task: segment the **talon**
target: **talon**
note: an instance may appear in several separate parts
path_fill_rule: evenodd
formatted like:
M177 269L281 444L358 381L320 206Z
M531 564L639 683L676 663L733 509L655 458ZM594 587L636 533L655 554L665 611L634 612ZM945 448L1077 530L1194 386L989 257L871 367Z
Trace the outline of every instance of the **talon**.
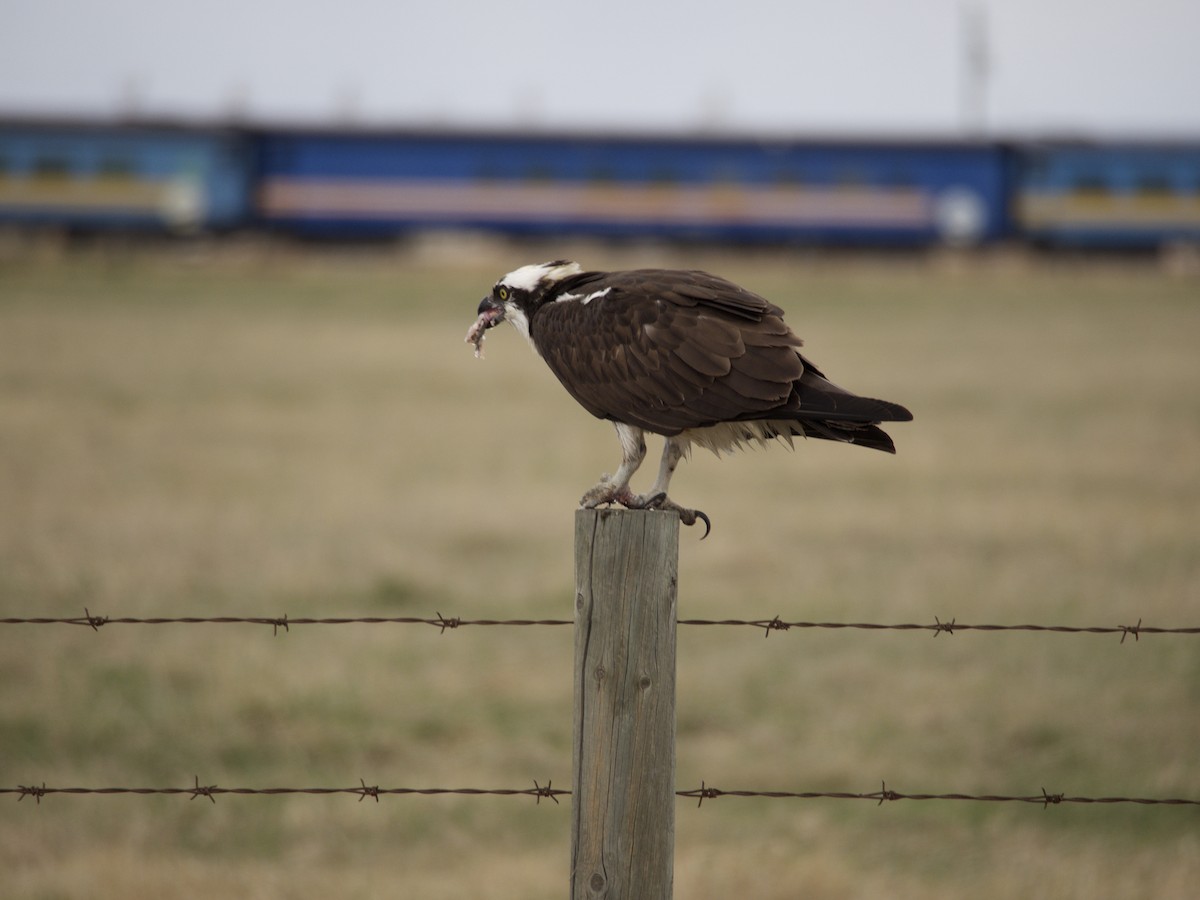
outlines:
M677 511L683 524L689 526L694 525L698 519L704 522L706 532L702 535L701 540L705 539L711 531L711 520L704 512L697 510L678 508Z

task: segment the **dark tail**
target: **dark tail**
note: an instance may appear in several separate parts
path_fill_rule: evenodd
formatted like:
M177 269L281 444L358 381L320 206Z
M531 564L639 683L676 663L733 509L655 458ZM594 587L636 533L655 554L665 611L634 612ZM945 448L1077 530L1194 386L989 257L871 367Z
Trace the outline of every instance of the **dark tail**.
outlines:
M813 438L831 440L853 444L892 453L896 453L894 443L888 434L874 424L856 424L843 421L833 421L803 418L796 421L793 427L793 433Z
M810 437L850 443L895 454L895 446L889 435L877 426L881 422L913 420L912 413L901 405L887 401L856 395L832 383L805 359L806 371L796 383L786 408L790 417L795 419L795 433Z

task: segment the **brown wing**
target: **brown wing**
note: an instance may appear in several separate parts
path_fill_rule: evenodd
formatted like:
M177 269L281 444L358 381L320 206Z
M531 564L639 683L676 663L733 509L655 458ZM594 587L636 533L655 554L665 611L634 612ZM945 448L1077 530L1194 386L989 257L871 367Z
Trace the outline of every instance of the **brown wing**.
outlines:
M572 300L546 303L531 318L531 336L546 362L571 395L594 415L668 435L725 421L759 418L786 405L806 368L797 351L802 342L783 322L781 310L755 294L707 273L660 270L640 270L616 273L585 273L565 283L558 293L585 296L608 290L588 303Z

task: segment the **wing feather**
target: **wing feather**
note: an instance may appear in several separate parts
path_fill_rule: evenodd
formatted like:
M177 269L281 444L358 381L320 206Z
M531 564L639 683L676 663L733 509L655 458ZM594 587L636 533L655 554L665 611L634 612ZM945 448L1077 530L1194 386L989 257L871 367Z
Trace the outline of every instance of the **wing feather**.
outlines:
M666 434L765 412L785 403L803 369L794 348L800 343L781 320L781 312L759 296L706 273L642 270L610 274L584 273L564 281L561 293L609 291L593 302L551 302L536 311L530 329L540 353L567 390L592 414Z

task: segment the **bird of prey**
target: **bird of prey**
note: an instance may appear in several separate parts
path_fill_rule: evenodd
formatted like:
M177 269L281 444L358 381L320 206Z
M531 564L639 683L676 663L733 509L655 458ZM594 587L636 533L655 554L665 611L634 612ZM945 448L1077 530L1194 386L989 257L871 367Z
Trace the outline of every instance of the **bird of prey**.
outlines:
M717 453L778 439L791 444L794 435L832 440L895 453L893 441L877 424L913 419L907 408L891 402L858 396L830 382L800 351L802 343L783 320L783 310L756 294L707 272L654 269L609 272L584 270L576 262L560 260L521 267L503 276L478 306L478 316L465 337L479 356L486 330L508 320L532 345L573 398L589 412L614 424L623 454L617 472L605 476L580 499L582 508L618 503L629 508L674 510L688 526L704 520L707 535L712 523L703 512L678 505L666 495L677 464L694 443ZM646 494L634 494L628 483L646 455L645 431L665 436L665 446L656 480Z

